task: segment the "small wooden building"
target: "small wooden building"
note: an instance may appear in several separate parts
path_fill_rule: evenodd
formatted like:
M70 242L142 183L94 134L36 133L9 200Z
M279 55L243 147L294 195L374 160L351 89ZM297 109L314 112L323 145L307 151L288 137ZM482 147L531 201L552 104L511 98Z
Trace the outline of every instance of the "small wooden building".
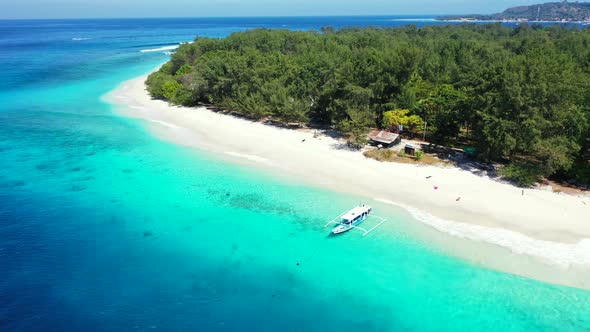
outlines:
M416 148L411 144L406 144L404 149L404 153L410 156L415 156L416 152Z
M401 138L399 134L398 134L383 130L374 130L369 134L368 138L373 145L377 145L381 144L387 147L390 147L396 144L401 143Z

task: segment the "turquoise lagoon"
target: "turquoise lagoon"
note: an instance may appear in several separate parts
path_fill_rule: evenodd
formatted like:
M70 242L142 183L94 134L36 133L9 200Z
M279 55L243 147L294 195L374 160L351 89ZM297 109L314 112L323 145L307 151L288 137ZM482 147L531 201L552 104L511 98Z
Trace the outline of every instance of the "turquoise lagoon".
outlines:
M590 291L552 285L488 269L449 255L433 244L407 212L374 202L378 210L390 221L365 238L353 233L331 238L321 226L334 215L358 203L361 198L310 187L296 181L239 164L231 164L205 152L169 144L152 136L139 121L118 116L100 97L123 81L145 73L167 59L166 48L199 35L218 37L257 26L273 28L309 29L329 25L399 25L408 23L398 18L296 18L34 21L0 21L0 161L0 271L0 331L282 331L403 331L590 331Z

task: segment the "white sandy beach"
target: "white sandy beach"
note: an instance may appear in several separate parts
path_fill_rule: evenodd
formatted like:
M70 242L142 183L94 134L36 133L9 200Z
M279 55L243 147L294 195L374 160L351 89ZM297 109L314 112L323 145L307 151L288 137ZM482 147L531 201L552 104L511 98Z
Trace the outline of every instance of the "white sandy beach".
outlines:
M339 191L363 195L368 198L404 207L419 220L439 230L456 236L503 246L517 253L527 254L563 267L574 265L590 266L590 196L576 196L526 188L523 196L520 188L488 179L460 169L380 162L365 158L361 153L340 149L341 142L325 136L314 138L311 132L283 129L218 113L202 108L189 108L170 106L164 101L152 100L144 89L145 75L123 83L106 97L107 101L119 105L124 115L145 120L156 135L176 143L208 150L228 158L275 170L299 179L307 183Z

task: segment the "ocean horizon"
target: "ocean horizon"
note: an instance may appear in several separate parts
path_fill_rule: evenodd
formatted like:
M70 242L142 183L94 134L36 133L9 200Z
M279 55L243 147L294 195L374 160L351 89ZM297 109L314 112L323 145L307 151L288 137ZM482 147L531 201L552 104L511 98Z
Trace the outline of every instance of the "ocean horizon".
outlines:
M0 250L0 331L122 331L251 330L432 331L556 331L586 331L590 329L590 291L551 284L497 271L444 249L442 244L457 240L417 222L410 212L380 201L367 202L390 220L366 238L354 233L329 238L323 223L364 198L330 191L242 164L231 163L200 150L173 144L155 137L140 120L123 117L102 97L125 81L147 73L168 60L175 47L198 36L218 38L257 27L300 30L354 26L393 27L407 25L411 17L405 16L370 16L130 19L0 20L0 146ZM447 24L419 16L415 25ZM523 262L504 249L496 249L517 262Z

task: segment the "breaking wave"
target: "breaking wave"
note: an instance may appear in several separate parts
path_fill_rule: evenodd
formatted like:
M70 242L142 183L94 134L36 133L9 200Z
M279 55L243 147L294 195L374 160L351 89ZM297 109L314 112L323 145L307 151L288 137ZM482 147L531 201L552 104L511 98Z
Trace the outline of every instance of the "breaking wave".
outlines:
M590 239L583 239L576 243L570 244L534 239L521 233L505 229L488 227L479 225L469 224L443 219L416 208L381 198L375 198L376 201L400 207L409 212L415 219L440 231L456 237L477 241L481 241L504 247L516 254L522 254L539 258L551 264L566 268L572 265L579 265L590 266Z
M170 46L165 46L157 48L149 49L145 49L138 51L142 53L157 52L168 52L176 49L181 45L168 45Z

